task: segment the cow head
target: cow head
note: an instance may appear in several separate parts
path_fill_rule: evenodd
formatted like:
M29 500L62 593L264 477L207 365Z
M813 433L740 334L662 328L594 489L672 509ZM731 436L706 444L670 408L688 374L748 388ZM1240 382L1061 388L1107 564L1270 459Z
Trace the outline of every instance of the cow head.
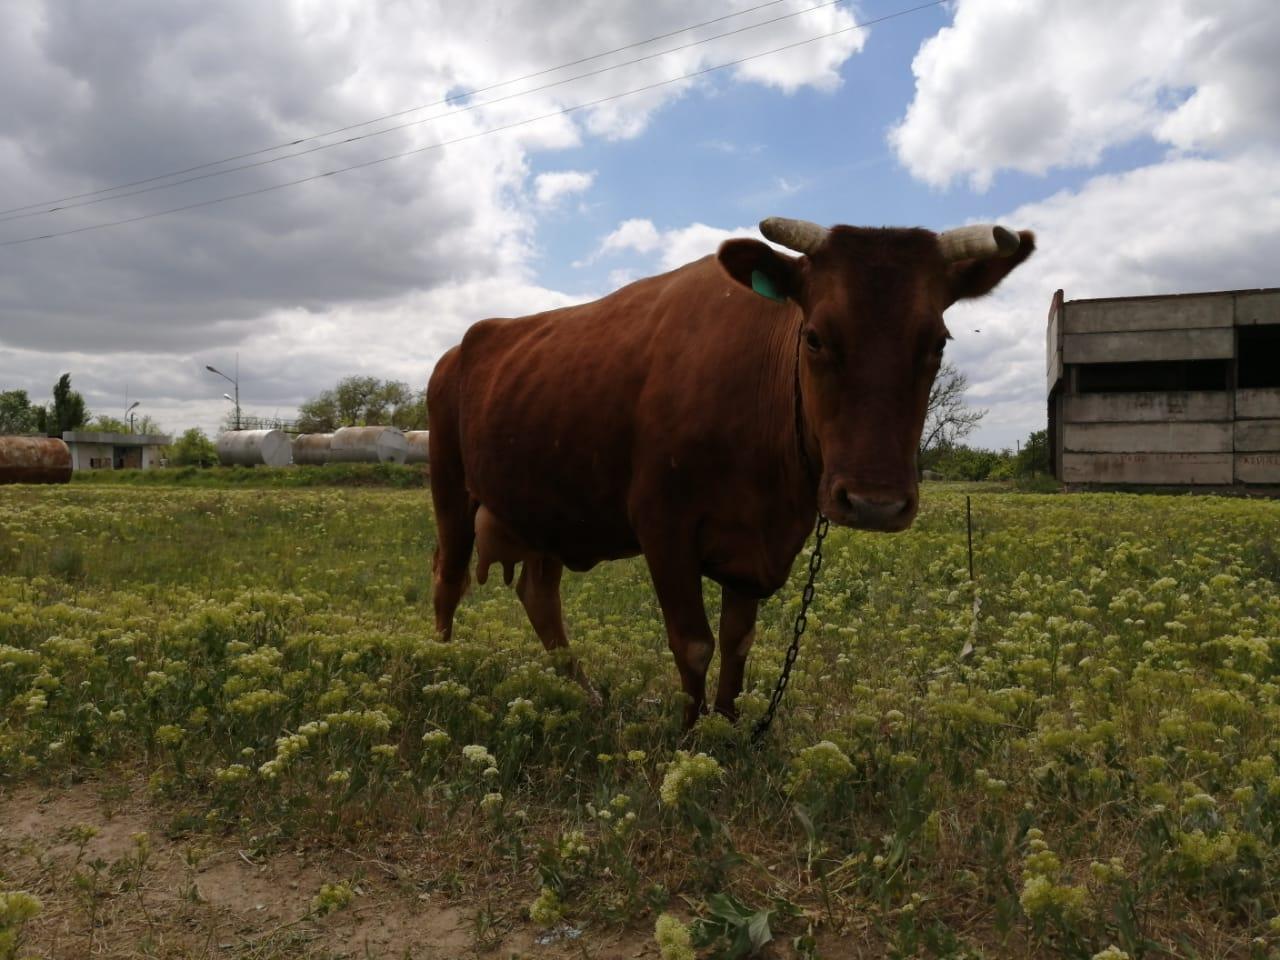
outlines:
M804 221L770 218L760 224L763 236L802 255L792 258L757 240L733 238L720 246L717 259L733 279L764 297L792 302L800 311L797 331L805 448L819 473L818 506L833 522L865 529L895 532L910 527L918 507L916 458L930 392L950 336L942 313L956 301L985 295L1033 252L1035 239L1030 232L1014 233L1000 226L971 226L938 234L921 229L826 228Z

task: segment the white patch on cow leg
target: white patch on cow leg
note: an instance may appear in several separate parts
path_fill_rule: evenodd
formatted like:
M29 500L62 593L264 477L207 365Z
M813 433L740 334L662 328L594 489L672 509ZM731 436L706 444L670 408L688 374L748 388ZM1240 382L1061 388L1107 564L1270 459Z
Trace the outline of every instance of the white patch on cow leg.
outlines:
M735 652L739 657L745 657L754 644L756 637L756 631L754 627L740 640Z
M694 670L705 675L713 657L715 648L713 643L705 641L691 641L686 645L685 656L685 661Z

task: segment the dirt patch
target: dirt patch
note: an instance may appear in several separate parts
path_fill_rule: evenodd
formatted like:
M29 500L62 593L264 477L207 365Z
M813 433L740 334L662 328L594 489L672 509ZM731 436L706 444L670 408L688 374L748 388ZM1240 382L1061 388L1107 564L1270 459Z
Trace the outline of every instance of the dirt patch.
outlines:
M59 788L23 787L0 799L0 888L27 890L41 898L44 910L26 926L22 955L72 960L88 957L229 958L333 960L340 958L387 958L423 960L477 956L625 959L657 955L648 929L632 932L566 928L549 934L522 919L522 904L508 895L449 898L423 890L405 867L384 863L375 852L296 848L258 859L232 841L204 836L172 839L165 836L166 813L146 802L145 784L111 785L83 783ZM310 906L322 883L347 880L355 894L349 906L318 917Z

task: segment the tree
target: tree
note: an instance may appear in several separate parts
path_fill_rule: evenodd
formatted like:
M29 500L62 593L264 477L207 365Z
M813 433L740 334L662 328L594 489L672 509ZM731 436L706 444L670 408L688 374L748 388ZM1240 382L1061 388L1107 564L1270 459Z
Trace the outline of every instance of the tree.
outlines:
M942 450L952 448L972 433L987 411L968 407L963 400L968 384L967 377L951 363L944 361L930 390L918 459L921 469L925 468Z
M1015 459L1014 471L1017 476L1032 476L1038 474L1048 474L1050 470L1050 459L1047 430L1040 430L1030 433L1020 450Z
M218 461L216 446L199 427L194 427L185 431L181 436L169 449L169 458L173 464L181 466L194 466L207 467L215 465Z
M63 432L79 429L89 421L89 413L82 395L71 389L71 374L65 373L59 379L53 390L53 404L49 407L34 407L37 423L37 429L51 437L61 437Z
M427 423L425 390L415 393L402 381L382 381L374 377L352 376L339 381L334 389L327 390L302 404L299 409L298 429L305 433L330 432L344 426L390 425L407 430L424 429Z
M981 481L1009 471L1014 458L1011 450L997 451L957 444L953 446L939 448L931 454L930 468L946 480Z
M36 433L39 428L36 414L30 403L27 392L23 390L0 391L0 435L22 435Z
M132 432L136 434L156 434L163 433L163 428L149 415L144 415L134 420L132 431L128 421L120 419L104 414L100 414L87 424L87 429L100 432L128 434Z

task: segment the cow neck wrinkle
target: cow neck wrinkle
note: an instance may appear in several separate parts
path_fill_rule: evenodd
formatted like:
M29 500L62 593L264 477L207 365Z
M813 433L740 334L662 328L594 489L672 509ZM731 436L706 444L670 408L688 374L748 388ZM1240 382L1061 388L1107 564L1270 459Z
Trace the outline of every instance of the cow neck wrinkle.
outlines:
M806 422L804 412L800 364L801 344L805 318L801 315L797 328L795 339L794 381L793 398L796 442L803 472L810 483L816 499L820 479L820 475L808 450Z

